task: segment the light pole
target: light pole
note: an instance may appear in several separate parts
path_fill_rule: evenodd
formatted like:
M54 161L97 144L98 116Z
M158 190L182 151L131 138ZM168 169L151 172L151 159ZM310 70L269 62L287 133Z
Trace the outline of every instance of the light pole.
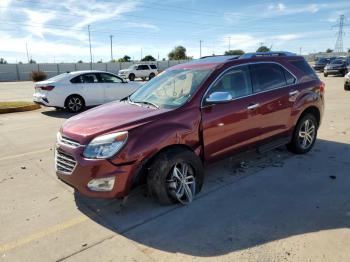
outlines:
M113 35L110 35L110 47L111 51L110 49L111 55L111 61L113 61Z
M92 71L92 53L91 44L90 29L90 25L88 25L88 29L89 41L90 55L90 68Z
M200 47L200 54L199 58L203 57L202 56L202 42L204 41L200 40L199 39Z

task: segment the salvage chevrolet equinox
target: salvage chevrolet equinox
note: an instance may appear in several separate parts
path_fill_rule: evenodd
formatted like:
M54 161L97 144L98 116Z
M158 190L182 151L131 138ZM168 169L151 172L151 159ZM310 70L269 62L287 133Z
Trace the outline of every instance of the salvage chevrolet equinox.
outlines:
M141 87L131 95L119 101L112 102L77 115L67 120L60 129L57 135L57 147L55 151L55 164L58 177L81 193L91 197L104 198L121 198L127 195L134 186L147 183L148 193L161 203L176 203L189 204L202 187L204 176L203 166L233 154L248 150L256 150L263 152L285 144L293 153L302 154L308 152L314 145L323 114L325 87L303 57L287 52L271 52L269 53L251 53L240 56L217 56L207 57L171 67Z

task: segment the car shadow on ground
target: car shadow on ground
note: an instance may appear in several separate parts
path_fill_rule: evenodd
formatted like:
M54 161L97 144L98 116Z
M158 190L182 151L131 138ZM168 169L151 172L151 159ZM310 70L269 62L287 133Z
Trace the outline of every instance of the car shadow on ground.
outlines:
M145 189L140 189L131 195L124 205L121 200L97 200L86 198L75 192L76 205L82 212L101 225L136 242L151 248L173 253L177 252L190 255L208 257L222 255L238 250L242 250L277 240L318 231L350 227L350 177L348 173L350 166L350 145L324 140L318 140L313 150L305 155L293 155L283 148L259 155L255 154L242 159L227 159L207 168L205 186L194 202L187 206L160 206L147 197Z
M43 111L41 112L43 115L55 118L67 119L73 116L77 115L77 113L72 113L65 110L52 110L50 111Z

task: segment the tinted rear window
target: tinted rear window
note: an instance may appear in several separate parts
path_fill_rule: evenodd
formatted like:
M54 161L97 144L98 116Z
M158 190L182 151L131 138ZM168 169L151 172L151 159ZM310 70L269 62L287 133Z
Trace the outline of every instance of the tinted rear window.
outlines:
M157 66L155 65L150 65L151 69L157 69Z
M318 78L315 72L308 63L304 60L297 60L295 61L290 61L290 62L293 66L297 68L307 76L311 78L312 79L318 79Z
M253 88L254 92L259 92L272 89L278 88L287 85L284 70L282 67L276 64L270 63L262 63L260 64L255 64L251 65L251 71L253 83Z

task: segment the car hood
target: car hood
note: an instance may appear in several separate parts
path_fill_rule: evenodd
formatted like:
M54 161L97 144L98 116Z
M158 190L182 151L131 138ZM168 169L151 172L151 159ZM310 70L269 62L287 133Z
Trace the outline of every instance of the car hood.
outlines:
M68 119L61 127L61 132L63 135L75 140L82 144L86 144L93 138L102 134L114 131L124 131L148 123L157 119L159 115L163 114L169 111L168 109L156 109L151 107L141 106L130 104L124 101L120 102L112 102L92 109Z

